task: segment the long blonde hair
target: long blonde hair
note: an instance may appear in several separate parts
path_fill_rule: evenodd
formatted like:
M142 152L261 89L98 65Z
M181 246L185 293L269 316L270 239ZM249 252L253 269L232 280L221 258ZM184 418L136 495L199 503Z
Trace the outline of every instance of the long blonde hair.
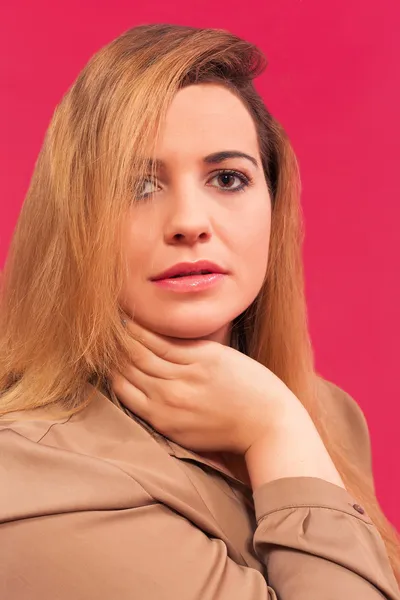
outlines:
M234 323L232 343L269 368L287 384L309 411L349 491L362 502L382 535L396 575L400 577L397 535L380 509L367 476L355 468L346 453L326 428L318 402L315 367L307 321L302 258L303 233L298 166L288 138L279 123L272 117L254 88L253 79L262 73L267 62L258 48L224 30L204 29L171 25L146 25L130 29L94 55L57 106L42 145L11 244L1 282L0 311L0 415L54 405L69 415L84 408L92 399L81 392L89 380L96 387L106 385L111 372L129 360L129 336L121 324L119 298L127 267L122 242L122 224L143 176L148 172L145 157L152 156L166 111L178 89L190 84L213 82L226 86L239 96L252 115L258 132L261 156L272 199L272 226L268 271L263 287L254 303Z

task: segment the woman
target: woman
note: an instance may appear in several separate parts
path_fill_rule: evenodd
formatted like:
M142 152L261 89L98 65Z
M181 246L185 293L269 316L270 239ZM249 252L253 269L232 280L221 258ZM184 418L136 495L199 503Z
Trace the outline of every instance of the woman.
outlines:
M190 600L327 599L400 600L398 537L380 510L374 494L367 427L357 405L347 394L315 373L306 316L301 258L301 219L297 165L287 137L257 96L252 80L264 70L264 58L254 46L226 32L167 25L134 27L94 55L56 109L46 136L19 219L3 277L0 354L2 493L0 562L2 595L5 599L168 599Z

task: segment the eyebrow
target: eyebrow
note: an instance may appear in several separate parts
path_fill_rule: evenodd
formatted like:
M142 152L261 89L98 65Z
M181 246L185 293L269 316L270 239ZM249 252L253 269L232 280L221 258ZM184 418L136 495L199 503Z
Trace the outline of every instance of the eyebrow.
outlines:
M252 156L243 152L234 150L227 150L213 153L208 155L203 158L203 162L206 164L217 164L225 161L232 158L244 158L251 162L257 169L259 166L258 161ZM147 163L149 166L153 165L159 168L165 168L165 163L160 159L148 159Z

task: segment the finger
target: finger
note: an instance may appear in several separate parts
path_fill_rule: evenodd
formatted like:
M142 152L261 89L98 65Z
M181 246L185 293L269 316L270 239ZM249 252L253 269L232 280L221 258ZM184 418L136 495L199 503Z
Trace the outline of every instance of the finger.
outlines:
M126 323L127 328L135 339L151 350L155 354L160 358L173 363L185 365L190 364L193 360L199 347L202 343L201 341L185 340L173 338L169 338L166 336L162 336L146 329L129 318Z
M139 383L139 378L136 378L137 384L133 382L134 377L131 375L130 380L120 373L114 373L111 379L111 385L113 390L120 402L126 406L129 410L145 420L148 418L149 410L149 399L146 394L138 385L144 385Z
M166 380L172 380L183 376L182 370L185 365L169 361L155 354L152 349L143 344L142 342L132 338L132 351L130 355L132 364L142 371L142 372L155 378Z

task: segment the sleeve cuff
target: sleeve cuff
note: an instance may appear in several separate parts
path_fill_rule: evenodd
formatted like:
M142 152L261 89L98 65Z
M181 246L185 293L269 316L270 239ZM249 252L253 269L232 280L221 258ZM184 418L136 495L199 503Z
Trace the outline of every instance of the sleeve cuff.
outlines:
M253 499L258 523L268 515L281 510L303 507L315 507L336 510L357 518L368 524L372 523L364 508L343 488L322 479L310 477L295 477L293 478L282 478L267 483L257 488L253 494Z

